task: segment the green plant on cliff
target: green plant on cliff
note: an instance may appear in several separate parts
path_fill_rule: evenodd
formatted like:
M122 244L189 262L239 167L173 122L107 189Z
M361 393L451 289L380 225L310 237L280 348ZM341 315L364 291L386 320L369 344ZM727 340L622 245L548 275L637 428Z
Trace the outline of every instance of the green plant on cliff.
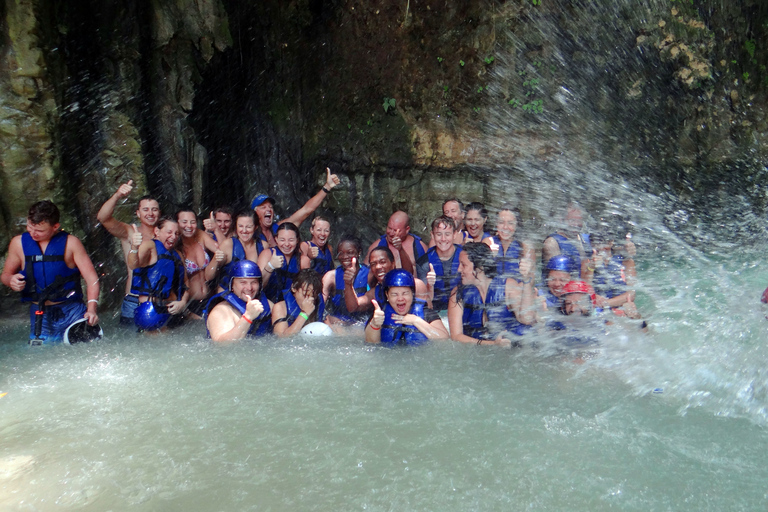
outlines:
M393 98L389 98L385 97L384 100L383 105L382 105L385 112L386 113L390 113L391 110L393 113L396 105L396 100Z

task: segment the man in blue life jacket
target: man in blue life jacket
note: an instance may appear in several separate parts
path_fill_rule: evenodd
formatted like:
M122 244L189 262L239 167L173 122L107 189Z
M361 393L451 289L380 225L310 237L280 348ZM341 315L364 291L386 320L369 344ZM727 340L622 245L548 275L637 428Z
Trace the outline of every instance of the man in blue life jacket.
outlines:
M240 260L234 264L229 275L228 290L216 295L210 299L204 313L204 319L210 338L215 342L230 342L250 337L264 335L272 332L271 309L273 305L261 292L261 273L257 264L249 260Z
M459 266L459 257L463 247L455 243L456 224L453 218L444 215L435 219L431 226L432 240L435 244L417 262L417 277L427 284L431 297L432 308L436 311L444 311L448 309L448 300L452 290L461 283L461 276L458 270Z
M339 184L340 180L336 174L332 174L329 168L326 168L326 182L318 193L307 201L302 207L287 218L279 221L275 221L275 199L265 194L259 194L251 201L251 207L258 215L257 240L259 247L259 252L265 248L276 247L275 236L279 225L289 221L299 227L321 204L334 187Z
M403 268L413 274L418 259L426 253L427 247L418 236L410 233L410 220L408 214L403 211L397 211L390 216L386 230L386 234L382 236L369 247L366 257L368 260L372 252L378 247L388 247L394 256L395 260L395 268Z
M98 275L84 247L78 238L60 230L60 210L50 201L41 201L32 205L28 213L27 232L13 238L9 245L8 252L1 278L3 284L22 294L22 301L30 302L30 344L45 344L61 342L68 327L84 317L91 327L98 323L97 307L100 288ZM83 300L81 277L87 282L87 307Z

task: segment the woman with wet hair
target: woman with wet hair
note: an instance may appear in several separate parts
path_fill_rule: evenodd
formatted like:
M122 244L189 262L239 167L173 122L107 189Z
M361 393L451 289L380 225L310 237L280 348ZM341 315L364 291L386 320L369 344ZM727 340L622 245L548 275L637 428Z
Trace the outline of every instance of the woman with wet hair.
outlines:
M487 244L473 243L466 243L460 256L459 272L461 276L462 284L453 289L448 306L448 316L451 338L456 341L479 344L491 344L519 346L519 339L535 321L534 301L535 293L533 282L534 265L530 258L524 258L520 263L521 282L497 274L497 265Z
M314 322L322 322L324 318L324 302L322 296L322 282L319 274L311 269L301 269L293 279L289 290L285 290L282 300L274 304L272 311L272 318L273 332L280 337L284 337L299 333L304 326Z
M485 230L485 225L488 219L488 212L482 203L478 202L471 202L466 207L465 222L466 232L470 235L465 242L481 242L486 238L492 237L492 234Z
M267 250L263 250L259 256L258 262L263 278L263 288L267 298L275 303L283 300L283 292L292 287L292 281L298 274L301 269L306 269L310 267L310 261L308 257L300 252L299 245L301 241L298 228L294 223L286 222L278 226L275 236L277 246ZM316 289L319 294L322 290L322 284Z
M519 263L524 254L533 257L533 250L515 238L516 230L522 226L522 222L519 209L511 206L502 206L499 210L496 217L496 235L483 239L483 243L489 246L497 263L497 275L511 277L520 280Z

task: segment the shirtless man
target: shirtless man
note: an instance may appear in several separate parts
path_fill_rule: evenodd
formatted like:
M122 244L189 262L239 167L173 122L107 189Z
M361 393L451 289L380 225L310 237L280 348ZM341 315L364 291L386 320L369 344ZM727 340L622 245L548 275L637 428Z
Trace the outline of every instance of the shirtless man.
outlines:
M265 194L258 194L251 203L251 208L256 212L259 224L257 242L259 252L265 248L276 247L275 235L279 224L290 222L299 227L320 205L334 187L339 184L340 180L336 174L332 174L329 168L325 168L327 172L326 182L319 192L305 203L301 208L285 219L275 222L274 211L275 199Z
M442 206L443 214L444 216L452 218L456 227L454 234L453 243L459 245L463 245L469 236L465 229L465 220L466 212L463 204L460 200L453 198L445 201ZM435 247L436 243L434 238L431 238L429 248Z
M9 245L7 257L0 280L5 285L22 294L22 301L30 302L30 344L42 344L61 342L68 327L83 318L92 326L98 323L97 307L100 288L98 275L84 247L78 238L60 230L59 209L51 201L41 201L31 206L27 220L27 232L12 239ZM87 282L87 305L83 301L81 277ZM35 333L37 316L42 316L41 333ZM42 301L43 307L38 307Z
M136 212L139 222L138 227L118 220L113 217L114 211L119 201L129 196L133 188L133 181L129 179L127 183L121 185L111 198L103 204L97 215L98 220L110 234L119 239L122 247L128 275L125 286L125 295L121 310L120 325L134 326L134 312L138 304L138 297L130 293L132 278L132 272L127 263L128 254L131 249L130 238L135 231L140 232L144 240L151 240L154 236L154 228L160 216L159 202L151 196L140 197Z
M379 240L373 243L368 249L367 256L369 260L374 249L378 247L388 247L394 256L395 268L403 268L414 274L415 265L417 260L426 253L427 249L425 245L419 237L410 233L410 223L408 214L402 211L396 211L389 219L385 235L381 236Z

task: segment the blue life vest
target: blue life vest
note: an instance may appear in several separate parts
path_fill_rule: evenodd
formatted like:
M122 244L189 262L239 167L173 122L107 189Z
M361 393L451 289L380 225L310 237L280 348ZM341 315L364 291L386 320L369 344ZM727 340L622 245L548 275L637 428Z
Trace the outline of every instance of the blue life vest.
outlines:
M26 232L22 234L21 240L25 263L24 270L20 271L25 277L25 287L21 293L21 300L38 302L48 300L54 302L61 302L65 300L81 300L83 296L80 280L81 274L77 267L73 269L68 267L65 261L65 254L67 241L69 234L63 230L54 235L49 241L44 255L37 241L33 240L30 234Z
M283 291L284 300L285 300L287 314L286 318L288 325L292 325L295 320L302 312L302 311L299 305L296 301L293 294L289 288ZM313 314L313 317L316 312L317 318L315 321L322 322L324 319L324 300L321 293L319 297L319 302ZM308 319L306 323L310 322Z
M519 264L522 251L522 246L519 241L513 240L509 247L505 252L498 236L492 236L492 241L500 247L494 258L497 262L497 274L500 276L511 277L519 281L521 278L519 271Z
M374 298L378 303L380 307L388 302L385 295L383 291L383 288L381 284L377 284L374 289Z
M538 288L538 295L545 298L548 311L553 311L559 313L562 305L562 300L552 294L546 285L543 285ZM546 321L545 325L548 329L555 330L562 330L566 328L564 324L550 319Z
M465 287L462 291L464 306L463 322L465 327L465 334L477 338L496 339L498 335L505 331L521 336L529 330L530 326L520 323L513 312L508 309L506 303L506 277L497 277L492 280L486 295L486 299L483 303L479 290L474 286ZM483 322L483 311L487 317L487 322Z
M147 267L141 267L133 270L131 293L142 296L149 296L162 299L166 299L170 297L171 292L175 292L177 299L181 299L184 292L184 267L180 257L175 251L168 251L160 240L153 240L155 244L157 253L157 262Z
M432 308L437 311L443 311L448 309L448 302L452 289L461 283L461 277L458 272L459 262L459 257L462 247L458 245L454 244L455 250L451 263L450 269L446 270L438 255L435 247L430 248L427 252L428 261L433 265L437 278L434 287L434 296L432 302Z
M344 274L344 268L340 266L335 269L335 294L330 298L329 313L335 317L347 322L354 323L354 322L363 321L368 317L368 313L364 311L360 311L353 313L349 313L344 297L345 283L343 278ZM356 296L359 297L365 295L369 289L368 285L369 267L365 265L361 265L353 284Z
M297 249L289 262L287 257L281 252L279 248L275 247L274 250L276 255L284 257L283 266L279 267L275 269L264 290L264 293L274 304L283 300L283 290L290 289L292 285L292 281L300 271L300 262L301 256Z
M412 233L409 234L414 238L413 245L413 252L415 260L417 260L426 253L421 242L423 240L418 236ZM381 235L379 242L378 247L387 247L388 245L386 238L386 235Z
M610 299L620 295L626 292L626 281L622 278L623 268L618 258L612 257L606 265L596 267L593 275L593 279L592 283L596 293Z
M228 288L228 284L232 267L239 261L246 259L245 249L239 239L233 237L231 239L233 244L232 249L231 261L223 267L218 273L220 277L218 285L225 289Z
M256 237L257 254L259 254L265 249L270 249L268 241L266 237L263 233L260 225L258 223L255 228L258 234ZM277 222L273 222L271 229L273 236L277 234L277 232L279 225Z
M420 331L414 326L397 324L392 318L392 315L396 314L390 303L386 303L384 310L385 316L384 322L381 328L381 343L385 345L420 345L427 341L428 337ZM419 299L414 299L411 309L409 313L424 319L424 310L426 303Z
M333 262L333 257L329 249L327 244L323 249L319 249L317 258L311 260L311 268L320 274L321 277L325 275L328 271L332 270L336 267ZM309 247L317 247L312 241L308 242Z
M247 336L252 337L265 335L272 332L271 313L268 299L262 294L259 299L264 307L264 311L259 316L253 320L252 324L247 332ZM204 322L207 327L208 316L215 306L221 302L225 301L237 310L241 315L245 313L247 303L231 292L226 291L211 297L203 313ZM206 335L210 339L210 333L207 328Z
M573 260L579 272L579 276L581 277L581 254L578 246L579 240L569 239L562 235L557 233L554 233L549 236L557 241L561 253L570 256ZM586 257L590 257L592 253L592 249L589 240L589 236L586 234L582 234L581 238L583 242L583 249ZM542 270L542 275L545 279L546 268L546 261Z

